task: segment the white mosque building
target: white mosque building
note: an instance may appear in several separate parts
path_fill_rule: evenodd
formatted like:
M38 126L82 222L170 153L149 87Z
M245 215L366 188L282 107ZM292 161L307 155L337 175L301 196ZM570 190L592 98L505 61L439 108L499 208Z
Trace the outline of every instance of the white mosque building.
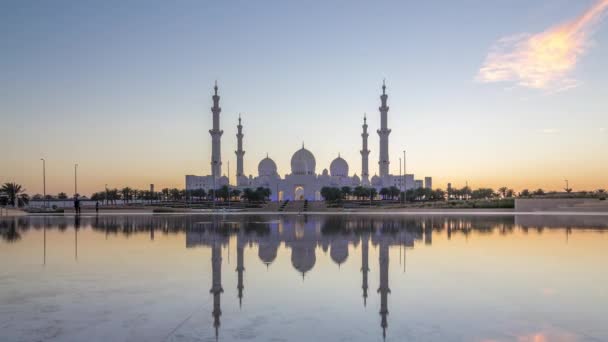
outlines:
M237 162L236 175L237 183L235 187L241 189L263 187L270 188L272 193L271 197L272 201L281 200L321 200L320 189L326 186L333 187L355 186L374 187L378 192L381 188L395 186L403 190L413 189L423 187L432 188L432 177L425 177L424 181L415 179L414 174L398 175L389 175L389 136L391 131L388 127L388 112L386 86L383 82L382 89L380 112L380 127L377 131L380 139L379 168L379 174L369 177L368 158L370 152L367 141L369 135L366 115L364 116L362 128L361 171L361 178L356 173L350 176L348 163L339 154L330 164L329 171L325 168L318 175L316 169L316 161L313 153L306 149L304 145L294 153L291 159L291 173L285 175L283 179L278 173L276 164L268 155L258 163L258 177L244 175L243 168L244 158L243 141L243 128L240 116L237 127ZM211 175L205 176L185 175L186 190L204 189L209 190L229 184L229 179L221 173L222 168L221 153L221 137L224 131L220 129L220 111L217 82L214 87L213 104L211 110L213 118L213 127L209 132L212 138Z

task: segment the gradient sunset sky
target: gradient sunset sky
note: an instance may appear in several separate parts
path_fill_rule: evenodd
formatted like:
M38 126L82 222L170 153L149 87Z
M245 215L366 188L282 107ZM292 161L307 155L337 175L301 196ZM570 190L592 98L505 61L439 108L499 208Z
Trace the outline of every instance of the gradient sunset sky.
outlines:
M79 163L79 192L86 194L108 187L184 187L184 174L210 174L211 97L214 80L218 80L221 103L223 173L229 160L232 182L236 168L236 125L239 111L244 121L245 174L257 175L257 163L267 154L277 162L280 176L290 172L290 157L303 143L316 156L318 174L339 154L349 162L350 173L361 174L361 126L364 111L368 114L371 174L377 173L380 87L386 77L389 111L391 173L398 174L401 151L407 149L407 171L420 178L433 175L435 187L457 186L494 187L561 189L567 177L575 190L608 188L608 19L608 0L520 0L464 1L327 2L243 1L128 1L1 1L0 6L0 120L1 134L0 182L14 181L23 184L29 194L42 193L42 158L47 159L47 193L73 192L73 164Z

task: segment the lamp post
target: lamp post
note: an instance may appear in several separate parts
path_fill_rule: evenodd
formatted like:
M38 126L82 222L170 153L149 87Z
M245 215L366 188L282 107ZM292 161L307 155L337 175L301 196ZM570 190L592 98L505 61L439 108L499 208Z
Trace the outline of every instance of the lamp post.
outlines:
M43 165L43 191L44 201L43 201L45 209L47 207L46 188L46 180L45 163L45 159L43 158L39 159L42 161Z
M230 211L230 165L229 160L227 164L228 170L228 183L227 188L228 194L228 208Z
M74 192L74 196L75 198L78 194L77 187L77 174L78 164L75 164L74 167L74 188L75 188Z
M399 184L400 185L399 188L400 192L399 197L399 202L401 202L401 197L400 199L402 188L403 190L402 184L403 186L402 169L402 161L401 157L399 158L400 164L399 163L400 168L400 172L399 174L401 181Z
M403 150L403 177L404 191L403 204L405 204L407 188L407 182L406 184L407 179L406 162L406 152L407 151Z
M105 199L106 205L108 204L108 191L107 184L105 184L105 197L104 195Z

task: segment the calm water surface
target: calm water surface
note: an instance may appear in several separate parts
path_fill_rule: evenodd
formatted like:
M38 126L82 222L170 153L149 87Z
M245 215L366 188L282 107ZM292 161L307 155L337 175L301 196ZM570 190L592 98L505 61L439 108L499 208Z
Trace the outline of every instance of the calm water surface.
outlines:
M608 218L599 216L362 216L168 215L126 216L38 217L0 220L0 341L383 341L608 341Z

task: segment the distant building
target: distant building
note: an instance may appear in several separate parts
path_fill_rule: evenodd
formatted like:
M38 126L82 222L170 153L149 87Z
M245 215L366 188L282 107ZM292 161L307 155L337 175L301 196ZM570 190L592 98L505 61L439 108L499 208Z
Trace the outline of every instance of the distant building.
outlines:
M301 148L294 153L291 159L291 173L286 175L282 178L278 173L276 163L267 156L258 163L258 177L244 175L243 125L240 114L237 127L237 155L236 188L249 188L266 187L271 189L271 200L321 200L320 191L322 187L342 187L371 186L379 190L384 187L394 186L404 191L423 187L422 181L415 179L413 174L407 174L403 176L389 174L388 138L391 132L388 126L388 111L386 87L383 81L380 110L380 127L377 131L380 140L379 167L379 175L375 175L369 178L368 157L370 152L367 143L368 133L367 116L363 118L362 132L361 167L361 178L356 173L350 176L348 163L339 154L331 163L329 169L323 169L320 174L316 174L316 161L313 153L306 149L303 143ZM203 176L185 175L186 190L203 189L208 190L230 184L227 175L222 175L221 146L221 137L223 133L220 126L220 111L217 82L214 87L213 104L211 110L213 118L213 127L209 132L212 138L211 175ZM426 176L425 180L430 183L432 178Z
M424 184L426 189L428 189L432 190L433 186L432 188L432 177L425 177L425 184Z
M420 179L416 180L415 181L415 189L423 188L424 187L423 182L423 180L418 180Z

